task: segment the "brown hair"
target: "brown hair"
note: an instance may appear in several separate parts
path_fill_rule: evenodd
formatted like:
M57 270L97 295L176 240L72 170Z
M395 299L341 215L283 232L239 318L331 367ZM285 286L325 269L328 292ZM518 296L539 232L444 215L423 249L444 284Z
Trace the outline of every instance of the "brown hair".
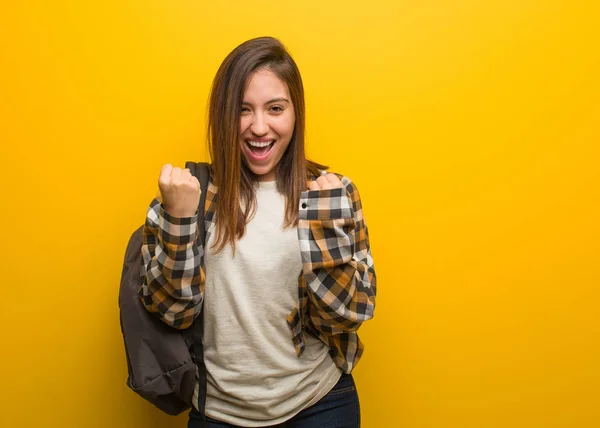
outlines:
M255 180L257 176L243 163L239 138L240 115L246 85L251 74L260 69L267 69L271 71L287 85L295 113L295 127L290 143L276 168L277 185L278 191L286 197L285 227L294 226L298 224L298 207L301 192L307 189L307 179L312 176L320 176L319 170L328 168L306 159L304 142L305 134L305 108L303 84L298 67L282 43L277 39L270 37L261 37L246 41L234 49L225 59L218 70L213 82L209 101L207 138L212 162L213 180L218 189L218 194L215 249L220 252L228 242L235 252L235 241L244 235L246 226L253 214L256 207Z

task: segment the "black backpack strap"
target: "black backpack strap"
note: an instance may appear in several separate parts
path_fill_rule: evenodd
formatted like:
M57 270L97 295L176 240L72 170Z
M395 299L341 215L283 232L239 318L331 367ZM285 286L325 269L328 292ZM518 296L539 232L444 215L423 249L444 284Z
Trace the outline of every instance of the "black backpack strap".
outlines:
M199 384L198 399L198 406L200 410L202 427L206 427L206 422L204 410L206 403L206 390L207 386L206 369L204 360L203 337L203 319L204 311L201 312L190 329L185 330L190 335L186 338L191 341L192 346L190 347L195 363L198 367L198 380ZM204 163L186 162L186 166L195 177L199 180L201 188L201 194L198 212L198 241L204 243L205 235L204 212L209 175L209 163Z

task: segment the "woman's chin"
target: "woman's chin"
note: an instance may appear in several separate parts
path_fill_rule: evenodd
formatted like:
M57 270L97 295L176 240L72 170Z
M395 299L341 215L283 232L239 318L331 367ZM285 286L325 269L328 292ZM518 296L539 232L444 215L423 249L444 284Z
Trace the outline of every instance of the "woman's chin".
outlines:
M268 165L262 166L253 164L245 159L244 162L248 169L254 174L256 181L273 181L276 179L276 175L275 170Z
M275 181L276 177L275 171L273 170L261 169L257 170L253 170L254 173L257 181Z

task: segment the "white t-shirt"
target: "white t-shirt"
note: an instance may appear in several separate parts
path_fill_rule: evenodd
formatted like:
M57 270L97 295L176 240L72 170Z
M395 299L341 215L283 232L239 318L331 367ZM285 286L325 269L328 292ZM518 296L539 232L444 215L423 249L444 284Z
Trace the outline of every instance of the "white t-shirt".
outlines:
M296 227L283 229L286 199L276 190L276 182L263 182L258 184L256 213L246 227L245 235L236 242L236 253L232 256L231 247L227 246L217 255L211 247L216 235L211 234L205 248L206 283L204 299L204 356L207 373L207 395L205 411L209 417L239 426L253 427L277 424L289 419L327 394L340 378L341 372L330 357L328 346L305 333L306 348L301 357L297 356L286 319L298 302L298 278L302 268L302 263Z

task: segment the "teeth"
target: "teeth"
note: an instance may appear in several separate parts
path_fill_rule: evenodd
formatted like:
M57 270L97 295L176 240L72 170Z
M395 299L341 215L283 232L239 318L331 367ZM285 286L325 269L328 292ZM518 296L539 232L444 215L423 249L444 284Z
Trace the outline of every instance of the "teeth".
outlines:
M247 140L248 144L254 147L266 147L273 143L273 140L272 140L268 142L260 142Z

